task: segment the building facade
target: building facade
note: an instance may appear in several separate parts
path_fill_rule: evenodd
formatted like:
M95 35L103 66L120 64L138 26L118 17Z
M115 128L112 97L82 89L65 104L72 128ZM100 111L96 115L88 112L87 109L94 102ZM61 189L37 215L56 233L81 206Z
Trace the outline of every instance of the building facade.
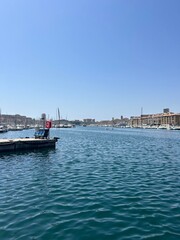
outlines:
M154 114L150 114L133 117L130 118L130 125L134 127L138 127L147 125L150 126L154 126L167 125L167 124L171 126L180 126L180 113L174 113L169 111L169 109L164 109L163 113Z

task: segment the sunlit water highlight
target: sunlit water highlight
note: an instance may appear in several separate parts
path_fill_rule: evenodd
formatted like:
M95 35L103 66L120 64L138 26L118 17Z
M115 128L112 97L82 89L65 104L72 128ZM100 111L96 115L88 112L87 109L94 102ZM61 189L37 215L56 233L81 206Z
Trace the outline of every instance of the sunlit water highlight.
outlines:
M160 130L111 129L78 127L73 129L51 129L51 135L60 137L56 149L28 152L23 152L0 155L0 239L16 240L41 239L69 239L73 240L90 239L155 239L180 239L180 132ZM33 130L25 130L20 132L9 132L0 136L9 138L14 137L33 136Z

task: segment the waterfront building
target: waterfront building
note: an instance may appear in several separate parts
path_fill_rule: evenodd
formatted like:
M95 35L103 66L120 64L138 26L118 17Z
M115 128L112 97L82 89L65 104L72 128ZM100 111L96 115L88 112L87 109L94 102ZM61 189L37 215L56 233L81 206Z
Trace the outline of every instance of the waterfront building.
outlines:
M180 113L176 113L170 112L168 108L166 109L164 109L163 113L151 114L144 114L140 116L131 117L130 120L130 125L134 127L147 126L145 125L152 126L168 125L173 126L180 126Z
M83 122L86 124L94 124L95 123L95 119L87 118L89 119L83 119Z
M35 119L29 118L31 117L22 116L18 114L12 115L5 114L1 114L1 123L7 125L33 125L35 124Z

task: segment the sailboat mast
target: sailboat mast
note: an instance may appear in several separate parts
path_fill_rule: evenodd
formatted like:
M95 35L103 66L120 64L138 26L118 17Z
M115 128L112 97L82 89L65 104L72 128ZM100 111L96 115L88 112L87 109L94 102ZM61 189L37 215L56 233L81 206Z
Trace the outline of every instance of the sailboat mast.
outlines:
M59 126L60 124L60 112L58 107L58 114Z

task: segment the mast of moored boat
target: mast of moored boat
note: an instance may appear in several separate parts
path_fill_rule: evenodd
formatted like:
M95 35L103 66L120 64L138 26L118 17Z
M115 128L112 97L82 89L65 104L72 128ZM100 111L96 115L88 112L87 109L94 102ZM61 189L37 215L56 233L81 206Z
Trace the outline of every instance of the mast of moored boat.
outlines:
M58 114L59 126L60 128L60 111L58 107Z

